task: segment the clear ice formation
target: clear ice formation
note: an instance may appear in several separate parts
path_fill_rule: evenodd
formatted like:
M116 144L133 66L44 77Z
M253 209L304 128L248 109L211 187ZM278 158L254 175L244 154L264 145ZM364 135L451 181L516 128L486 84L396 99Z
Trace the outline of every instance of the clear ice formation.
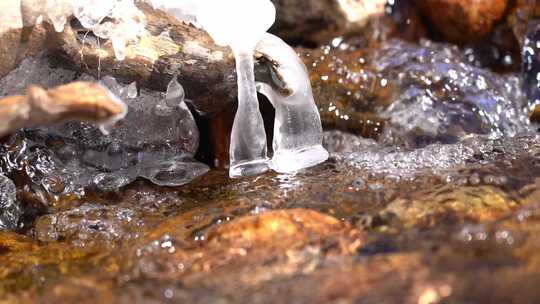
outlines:
M53 25L56 31L61 32L64 30L68 16L73 15L77 18L83 27L91 31L100 38L110 40L114 50L117 60L124 60L126 55L126 47L128 43L136 41L144 30L144 15L135 5L134 0L21 0L21 8L24 26L31 26L39 22L41 18Z
M205 0L198 8L196 20L211 36L217 44L230 46L235 56L238 76L238 92L239 104L232 129L230 152L230 177L237 177L254 175L267 171L269 167L277 172L290 173L321 163L328 158L328 153L322 146L322 130L320 116L314 102L307 70L292 48L277 37L266 33L275 20L275 8L271 2L266 0L256 0L215 1ZM273 147L274 153L272 160L268 161L266 147L266 135L257 97L254 73L253 53L257 43L272 59L280 63L279 72L287 84L291 84L291 95L285 96L271 88L270 84L258 83L259 91L269 98L276 110L276 117Z
M0 173L0 231L15 230L18 226L19 219L22 215L22 210L16 199L16 188L12 181Z
M89 124L74 122L57 125L53 127L23 130L13 136L8 143L13 149L6 149L5 164L17 164L3 170L32 170L32 178L34 183L43 187L47 192L72 193L78 193L86 188L96 188L102 191L112 191L130 183L138 177L143 177L158 185L173 186L183 185L208 171L208 167L192 159L197 150L199 139L198 129L192 115L183 100L185 94L182 87L175 79L170 83L166 94L141 89L139 94L135 83L128 85L118 84L114 78L107 77L102 79L101 83L127 103L129 110L126 118L118 123L109 135L103 135L97 127ZM28 83L33 83L48 87L76 80L75 72L59 69L50 69L48 59L26 59L19 67L0 81L0 96L22 92ZM85 75L77 80L96 81L91 76ZM22 141L25 145L17 145L16 141Z
M215 0L202 0L198 11L197 20L210 35L217 44L231 47L235 56L238 79L238 109L235 117L231 136L230 157L230 169L229 174L232 178L259 174L268 170L266 135L262 116L259 110L254 73L254 62L253 55L256 44L273 24L275 20L276 9L269 0L233 0L229 1Z
M288 85L289 95L284 95L270 84L257 82L258 91L266 96L275 108L275 114L273 148L274 153L270 165L271 169L281 173L290 173L319 164L327 160L329 155L322 145L322 126L319 112L314 100L307 69L294 50L277 36L267 33L257 46L257 50L277 62L276 72L284 83Z
M318 163L327 159L327 154L320 144L322 140L319 115L316 111L305 69L290 47L277 38L266 38L276 43L271 49L274 54L293 64L282 71L294 71L300 75L291 75L291 81L300 81L301 84L291 96L284 98L263 85L262 90L271 97L280 116L276 121L278 137L274 142L274 159L270 163L267 156L266 135L257 97L257 91L255 83L253 54L254 48L274 22L276 13L273 3L268 0L179 0L175 1L161 0L145 0L155 8L163 10L174 16L181 21L192 23L205 29L218 44L231 47L236 60L238 79L238 110L235 117L231 136L230 157L230 177L238 177L254 175L267 171L270 167L279 172L292 172ZM125 50L128 42L135 41L144 30L144 17L134 4L134 0L97 1L93 0L49 0L45 1L23 0L22 7L25 25L34 25L41 15L52 23L57 31L62 31L66 22L66 17L72 12L82 26L92 31L97 36L111 41L117 59L122 60L127 56ZM278 45L285 49L280 52Z
M66 124L49 129L71 143L78 143L79 155L75 158L85 165L100 172L94 178L94 182L101 190L110 191L129 183L138 177L143 177L158 185L169 186L177 186L185 184L208 171L208 167L192 159L198 147L198 130L193 117L183 100L185 94L182 87L175 79L170 83L166 94L148 92L143 90L139 96L135 82L127 86L117 83L115 79L110 77L106 77L100 82L128 103L129 110L126 118L118 123L109 135L105 136L100 134L93 126L79 123Z

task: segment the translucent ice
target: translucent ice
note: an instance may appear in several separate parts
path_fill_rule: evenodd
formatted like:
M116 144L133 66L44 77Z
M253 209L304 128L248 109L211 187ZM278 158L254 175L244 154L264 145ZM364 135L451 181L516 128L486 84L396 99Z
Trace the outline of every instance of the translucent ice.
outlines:
M138 97L135 83L128 86L118 84L114 78L106 77L101 82L125 100L129 108L126 118L117 124L109 136L102 136L93 126L77 123L68 124L51 129L65 139L77 144L78 156L70 161L80 161L82 165L97 171L93 181L101 190L113 190L130 182L137 177L144 177L159 185L172 186L182 185L203 174L209 169L205 166L193 160L193 156L198 147L198 131L193 116L183 101L183 89L175 79L170 83L166 94L148 92L143 90Z
M4 176L0 174L0 231L7 230L13 230L17 228L18 222L22 214L20 206L16 200L16 190L15 186L11 180Z
M82 25L92 31L99 37L105 39L110 39L115 55L118 60L124 60L126 56L126 47L129 42L137 41L140 34L144 31L143 14L136 7L133 0L100 1L88 0L74 0L73 3L75 15Z
M29 57L22 61L18 67L0 80L0 97L11 95L17 95L24 94L27 87L33 84L38 85L45 88L49 88L65 84L76 80L76 72L70 70L58 68L52 70L49 66L49 60L44 57L39 57L33 58Z
M126 118L118 123L106 137L98 128L92 125L76 122L67 123L47 128L24 130L15 135L4 145L7 160L4 164L4 172L21 171L30 174L33 184L41 186L48 194L77 194L87 188L97 188L103 191L111 191L128 184L139 177L144 177L159 185L175 186L185 184L208 170L207 166L192 160L198 146L198 130L194 120L183 100L184 93L181 85L175 81L170 82L167 94L139 89L135 84L127 85L119 84L114 78L104 78L101 83L127 103L129 108ZM73 81L76 76L74 72L61 69L50 69L47 59L26 59L19 68L0 81L0 94L17 94L24 90L27 83L35 83L47 87ZM96 81L91 76L84 76L77 80Z
M314 100L307 69L294 50L279 38L271 34L266 34L257 46L257 50L277 62L277 75L288 85L289 95L284 95L269 84L263 83L257 83L258 90L268 98L275 108L276 113L274 127L274 135L273 146L274 154L270 165L273 170L283 173L293 172L324 162L329 157L328 153L322 146L322 128L320 116Z
M111 14L117 3L117 1L106 1L84 0L73 0L73 4L74 14L81 24L83 26L90 29L94 28L100 24L103 20L103 19Z
M67 23L67 19L73 12L72 0L21 0L20 4L23 22L24 26L33 26L42 18L54 26L55 30L59 32L63 31L66 23Z
M268 164L266 142L266 136L262 116L259 111L259 106L255 84L253 52L257 43L275 21L275 8L269 0L233 0L229 1L215 0L203 0L200 5L197 17L198 22L212 37L219 44L231 47L235 56L238 76L238 108L235 118L231 135L230 158L230 177L238 177L258 174L268 170Z
M46 8L47 12L47 16L49 20L53 25L56 31L60 32L63 31L65 26L67 22L67 18L69 14L72 10L72 6L70 1L62 0L46 0L47 4Z

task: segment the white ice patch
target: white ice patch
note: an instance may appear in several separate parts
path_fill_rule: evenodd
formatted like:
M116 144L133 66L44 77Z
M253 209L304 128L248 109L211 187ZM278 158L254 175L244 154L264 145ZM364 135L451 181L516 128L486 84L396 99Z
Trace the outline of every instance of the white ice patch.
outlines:
M137 41L144 30L144 16L140 10L135 6L134 0L21 0L21 7L22 17L24 26L32 26L37 23L42 19L52 24L57 32L61 32L64 30L68 17L73 15L77 18L83 27L95 33L99 38L111 40L117 60L121 60L125 59L126 53L126 47L128 43Z

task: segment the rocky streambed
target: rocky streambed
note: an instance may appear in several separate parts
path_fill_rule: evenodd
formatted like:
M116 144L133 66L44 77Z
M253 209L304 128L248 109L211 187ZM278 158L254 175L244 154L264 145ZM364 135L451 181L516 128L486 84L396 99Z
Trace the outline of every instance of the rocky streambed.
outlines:
M29 31L21 28L17 1L2 3L2 43L0 96L19 95L32 83L48 88L76 80L114 78L120 88L136 82L137 101L150 115L138 118L148 126L171 118L163 101L168 82L175 76L182 85L198 130L199 148L194 152L194 135L188 136L173 122L157 135L128 124L147 138L121 142L105 138L92 125L73 123L20 130L2 140L0 151L0 303L530 303L539 302L540 258L540 144L535 108L538 95L538 7L534 1L458 1L358 1L347 7L340 1L275 1L279 16L274 31L293 43L307 66L324 128L324 146L331 154L329 161L293 175L270 173L242 179L230 179L226 171L228 140L235 108L234 65L228 50L213 45L206 34L142 3L138 4L147 16L149 34L135 47L128 47L126 61L116 61L111 48L72 22L62 34L51 31L46 23ZM167 153L187 153L210 170L182 186L164 187L123 169L146 165L132 153L142 150L159 162L169 161ZM274 114L269 103L260 105L266 123L271 126ZM174 152L154 142L160 136L177 143ZM258 57L257 77L265 76L266 59ZM192 52L194 41L206 52ZM221 60L215 60L215 52L222 52Z

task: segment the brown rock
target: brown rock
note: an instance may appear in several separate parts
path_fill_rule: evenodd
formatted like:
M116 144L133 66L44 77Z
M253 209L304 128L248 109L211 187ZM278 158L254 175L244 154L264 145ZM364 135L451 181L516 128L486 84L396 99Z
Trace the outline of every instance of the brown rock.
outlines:
M296 209L264 213L260 215L243 218L226 225L220 227L208 234L208 239L210 243L219 243L219 247L225 244L231 244L235 247L268 246L268 245L286 248L293 244L307 243L314 238L324 238L324 236L345 231L349 229L348 225L335 218L310 210ZM361 243L356 243L344 252L354 252ZM361 235L353 230L351 235Z
M184 87L186 91L186 98L194 101L194 105L198 111L208 114L218 112L231 103L236 97L235 90L231 90L236 84L235 63L230 49L217 46L206 32L181 22L163 12L153 9L144 3L140 3L140 8L146 14L148 35L142 36L136 44L128 45L126 52L126 59L122 61L116 60L110 41L101 41L98 48L97 38L89 38L86 30L75 22L68 24L63 33L56 33L53 28L48 28L51 49L67 59L75 67L93 75L110 75L125 81L137 81L139 85L161 91L165 90L173 75L178 74L178 80ZM170 38L159 35L165 31L169 32Z
M290 0L273 0L277 10L277 20L272 30L284 38L290 40L300 40L318 43L324 43L333 38L362 27L368 22L369 18L384 16L386 0L382 0L366 1L362 0L358 1L312 1Z
M478 0L474 1L464 0L422 0L418 2L424 15L426 15L439 34L442 34L446 40L458 43L466 43L480 40L484 38L492 32L494 25L504 17L507 8L508 0Z
M517 0L514 5L511 9L507 19L507 24L512 30L515 37L520 44L523 45L523 39L525 36L529 22L533 18L540 18L540 4L535 3L538 1L530 0Z
M382 212L383 218L389 213L398 218L405 226L410 227L424 225L428 226L441 222L441 217L449 217L449 214L458 214L464 220L484 222L498 218L519 206L519 202L517 202L496 187L484 186L480 187L463 187L447 193L443 193L435 198L427 193L414 200L403 199L399 199L389 204Z
M388 5L386 0L363 0L341 1L336 0L324 1L280 0L273 0L277 10L277 20L271 31L288 41L297 44L314 44L318 45L328 43L331 39L341 36L361 36L368 41L378 41L397 36L407 39L416 39L424 33L422 22L418 17L417 11L413 1L400 1L392 7ZM390 14L394 9L399 17L395 18Z

